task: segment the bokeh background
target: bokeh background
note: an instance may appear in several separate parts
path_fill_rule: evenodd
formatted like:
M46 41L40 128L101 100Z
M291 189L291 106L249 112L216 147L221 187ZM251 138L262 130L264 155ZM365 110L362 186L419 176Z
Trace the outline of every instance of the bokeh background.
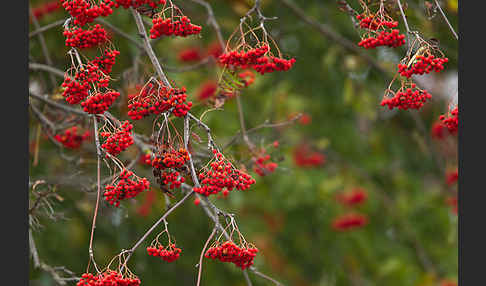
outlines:
M282 1L264 0L261 6L265 15L279 17L264 24L285 55L297 59L290 71L256 76L255 82L242 92L241 96L247 129L257 127L266 122L285 122L300 112L304 115L292 124L276 128L261 128L249 134L251 140L258 146L266 149L278 166L274 172L262 177L253 172L248 148L240 137L224 151L226 155L247 166L257 182L248 192L233 192L226 198L210 198L218 207L235 214L241 233L261 250L255 260L255 268L288 285L367 285L430 286L458 280L457 216L451 203L457 192L457 184L446 179L457 170L457 137L432 129L440 115L447 112L449 103L457 99L457 70L458 44L438 12L428 6L435 1L406 1L406 13L411 30L419 30L426 39L438 39L442 50L450 60L443 72L419 77L417 81L428 89L434 98L419 111L390 111L380 105L384 91L406 51L405 47L364 50L357 54L304 20ZM64 266L79 275L85 271L88 260L88 246L92 215L95 199L96 162L94 139L87 142L78 150L61 150L39 131L35 117L30 116L30 181L43 180L55 186L58 197L51 199L57 220L38 214L39 226L30 228L40 259L51 266ZM140 277L143 285L194 285L199 254L214 225L191 198L168 218L170 232L183 250L182 256L171 264L148 256L144 250L157 233L152 234L130 259L129 268ZM166 203L162 193L155 185L150 167L137 163L133 169L153 182L151 190L114 208L102 201L95 235L94 250L97 263L103 266L122 249L128 249L163 213ZM197 98L202 86L208 82L217 82L220 70L210 63L189 71L179 71L198 62L180 61L179 54L188 49L198 49L202 59L216 41L215 33L206 22L206 10L195 2L175 0L192 22L204 26L200 36L184 38L163 38L153 46L171 80L187 87L190 98L195 104L193 111L198 116L211 107ZM121 119L128 119L126 112L127 95L154 74L150 63L135 45L113 32L113 43L121 53L112 74L115 79L112 86L123 94L110 111ZM340 10L337 1L289 1L304 12L305 17L319 23L355 44L359 41L359 35L348 14ZM229 98L221 109L206 113L203 120L212 128L215 141L220 147L230 142L240 129L236 101ZM244 0L210 0L225 38L229 37L253 2ZM241 270L233 265L205 259L202 284L207 285L246 285ZM60 25L43 33L54 67L63 71L71 65ZM31 89L64 103L60 93L61 77L55 77L57 86L53 86L46 72L31 69L29 84ZM30 0L30 6L41 26L69 17L62 7L45 13L38 12L50 1ZM137 39L136 27L130 11L119 9L104 20ZM348 213L359 213L367 216L368 222L364 226L347 231L337 231L332 226L334 219ZM352 207L341 204L335 197L358 188L364 190L368 197L362 204ZM36 35L29 38L29 62L46 64L39 39ZM50 273L35 268L30 264L30 285L55 285ZM457 0L439 1L453 26L457 27ZM299 152L315 153L321 162L307 166L298 162ZM135 131L150 135L152 118L135 122ZM120 157L127 163L140 153L133 145ZM271 285L267 281L249 272L253 285ZM391 15L404 27L395 5L391 2ZM373 68L363 55L370 55L384 70ZM136 58L139 77L135 79L130 71ZM92 128L90 122L81 119L78 126ZM349 0L349 4L360 13L358 1ZM30 32L36 30L34 23L29 21ZM202 130L194 131L205 140ZM182 195L175 191L178 200Z

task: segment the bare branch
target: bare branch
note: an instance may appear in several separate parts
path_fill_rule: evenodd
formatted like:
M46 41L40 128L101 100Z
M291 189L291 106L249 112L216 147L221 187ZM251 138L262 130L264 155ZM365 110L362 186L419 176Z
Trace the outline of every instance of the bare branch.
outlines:
M458 40L458 36L451 24L447 18L447 17L441 7L438 1L439 0L435 0L436 5L438 8L444 20L447 24L449 28L454 36L456 40Z
M210 235L205 243L200 255L199 264L198 263L199 268L198 273L197 284L195 285L199 286L200 285L202 270L202 262L206 248L216 232L217 228L215 225Z
M44 32L58 26L62 26L62 24L66 21L63 19L56 21L41 27L36 29L35 31L29 33L29 38L30 38L36 35Z
M60 77L64 77L64 72L51 66L42 64L29 62L29 69L34 70L39 70L46 71L52 74Z
M385 76L390 77L387 70L383 67L373 58L367 54L354 43L347 39L342 36L335 31L328 25L320 23L313 19L307 16L304 11L289 0L281 0L282 3L291 10L291 11L305 22L320 32L321 34L337 43L342 46L349 51L359 56L365 60L370 65L377 70L385 75Z
M112 24L102 19L98 18L96 18L95 21L107 27L112 30L112 31L125 38L137 46L139 49L144 50L144 46L139 41L123 31Z
M135 10L131 7L130 9L132 13L136 23L138 30L139 34L143 39L144 48L150 59L155 69L157 74L162 81L163 81L166 86L170 88L171 86L166 76L163 71L161 66L152 48L148 37L141 17L138 11Z
M97 154L97 196L96 203L93 216L91 232L89 246L89 254L90 260L88 264L87 273L89 270L89 265L92 260L96 269L97 267L94 258L92 244L93 246L94 231L96 227L96 220L99 206L99 202L101 191L100 173L101 165L101 149L98 131L98 127L96 115L93 118L93 125L95 137L95 142Z
M39 33L38 36L39 41L41 46L42 52L46 61L48 65L52 66L53 64L51 57L50 57L48 49L46 44L45 39L42 33ZM29 7L29 12L33 23L36 29L40 29L40 26L33 12L32 7ZM52 87L53 89L57 84L56 80L52 74L50 74L49 77L51 81Z
M216 33L221 49L223 50L225 49L225 45L222 34L221 29L214 15L214 11L209 3L202 0L191 0L191 1L199 4L205 7L207 11L208 15L208 24L212 26Z

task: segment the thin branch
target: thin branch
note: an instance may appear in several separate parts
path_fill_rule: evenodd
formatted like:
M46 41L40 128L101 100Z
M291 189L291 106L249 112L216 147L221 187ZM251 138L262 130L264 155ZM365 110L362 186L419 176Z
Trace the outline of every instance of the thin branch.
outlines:
M214 15L214 12L211 6L208 2L201 0L191 0L191 1L199 4L205 7L207 11L208 15L208 24L212 26L216 33L218 40L219 44L223 51L225 50L225 45L222 34L221 29Z
M56 127L54 123L53 123L43 115L41 111L34 105L33 104L29 104L34 114L39 120L43 125L48 126L48 130L49 128L54 134L56 131Z
M57 108L66 112L72 113L78 115L86 117L90 117L91 115L81 110L72 108L66 105L58 103L43 97L30 91L29 96L30 96L37 99L42 101L53 107Z
M62 71L51 66L42 64L29 62L29 69L34 70L39 70L46 71L52 74L60 77L64 77L65 75L66 74Z
M189 118L190 118L195 121L196 121L197 124L205 130L207 134L208 146L208 150L210 150L213 148L217 149L217 147L216 147L213 139L211 134L211 130L207 125L190 113L188 113Z
M95 142L97 154L97 196L92 223L91 234L90 236L89 249L90 262L93 261L96 268L96 264L94 258L92 245L93 245L94 232L96 227L96 220L99 206L99 202L101 191L101 184L100 180L101 174L100 175L101 163L101 149L98 131L98 127L96 115L93 118L93 125L95 137ZM87 272L89 271L89 262Z
M66 21L63 19L56 21L41 27L36 29L35 31L29 33L29 38L30 38L36 35L44 32L58 26L62 26L62 24Z
M338 44L342 46L349 51L356 54L365 60L370 65L377 70L384 74L385 76L390 77L387 70L380 65L376 60L367 54L360 48L356 44L345 38L332 29L329 25L324 24L320 23L313 19L307 16L307 15L304 11L289 0L281 0L281 4L282 3L291 10L291 11L305 22L317 30L323 35L328 38L334 41Z
M236 99L239 117L240 125L240 130L244 140L246 144L252 152L254 150L255 146L250 140L247 134L245 125L243 111L241 101L239 93L237 96L236 94Z
M276 285L284 285L279 282L271 277L262 273L258 271L255 267L251 266L250 269L253 273L259 276L272 282Z
M139 34L143 39L144 48L150 59L155 69L157 74L162 81L163 81L165 86L171 88L171 86L166 76L163 71L161 66L151 46L141 17L138 11L135 10L131 7L130 9L132 13L136 23L138 30Z
M441 7L438 1L439 0L435 0L436 5L438 8L444 20L447 24L450 30L454 36L456 40L458 40L458 36L453 27L449 21L447 17Z
M189 192L180 200L173 206L164 213L161 217L148 231L135 243L133 247L128 250L128 255L125 261L124 260L124 264L125 266L128 261L133 253L139 246L156 227L167 218L170 214L187 200L194 192L192 189L190 192Z
M53 63L49 54L49 52L46 44L45 39L42 33L38 33L38 37L41 47L42 52L46 61L48 65L53 66ZM36 29L40 29L40 26L33 12L32 7L29 7L29 12L33 23ZM52 88L56 87L57 84L56 80L52 74L48 74L51 81L52 87Z
M171 67L164 65L164 67L167 71L179 73L184 72L192 71L203 67L211 63L214 63L214 57L210 56L209 56L196 63L192 65L191 65L180 67Z
M199 268L198 273L197 284L195 285L199 286L200 285L202 270L202 262L206 248L216 232L217 228L215 225L210 235L205 243L200 255L199 264L198 263Z
M407 44L409 48L411 47L410 36L411 31L410 30L407 19L401 4L400 0L396 0L397 3L402 17L406 28L407 34Z
M406 28L407 34L411 32L409 27L408 22L405 15L404 11L401 4L400 0L396 0L397 3L402 17Z
M139 41L123 31L112 24L102 19L98 18L96 18L95 21L107 27L112 30L112 31L125 38L137 46L139 49L144 50L144 46Z
M252 133L260 129L267 128L275 128L284 126L292 124L296 121L301 118L302 114L299 114L289 120L281 122L273 123L268 123L268 120L261 124L257 126L247 130L247 134ZM225 149L234 143L241 135L241 131L242 130L238 131L236 135L231 138L223 147L223 151Z

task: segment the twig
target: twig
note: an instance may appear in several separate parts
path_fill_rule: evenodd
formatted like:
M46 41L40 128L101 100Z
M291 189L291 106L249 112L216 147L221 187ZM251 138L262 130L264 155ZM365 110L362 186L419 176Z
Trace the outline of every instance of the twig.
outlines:
M34 114L39 120L43 125L48 126L50 130L54 133L56 132L56 126L50 120L45 117L42 113L35 105L31 104L29 104Z
M95 21L107 27L112 30L112 31L125 38L137 46L139 49L144 50L144 46L137 40L128 34L123 31L112 24L102 19L98 18L96 18Z
M269 277L269 276L262 273L257 270L256 269L255 267L251 266L250 269L253 273L259 276L272 282L276 285L284 285L282 284L276 280L271 277Z
M211 133L211 129L205 124L200 120L190 113L188 113L188 117L193 120L197 122L198 126L202 127L206 132L207 134L208 146L208 150L210 150L213 148L217 149L217 147L216 147L213 139Z
M450 30L456 39L457 40L458 40L458 36L451 24L447 18L447 17L443 11L438 1L439 0L435 0L436 5L438 8L444 20L447 24Z
M43 97L39 95L32 92L30 92L29 95L30 96L37 99L42 101L53 107L55 107L66 112L72 113L78 115L86 117L90 117L91 115L81 110L72 108L66 105L58 103Z
M264 123L257 126L249 129L247 130L247 134L254 132L260 129L267 128L274 128L292 124L300 118L301 118L302 114L299 114L289 120L281 122L275 123L268 123L266 120ZM223 150L225 149L234 143L241 135L241 131L242 130L238 131L236 135L231 138L222 148Z
M212 26L216 33L218 40L219 44L224 52L225 46L225 45L222 34L221 29L214 15L214 11L209 3L201 0L190 0L201 5L205 7L207 11L208 15L208 24Z
M171 86L166 76L163 71L161 66L151 46L141 17L138 11L135 10L131 7L130 9L132 13L136 23L138 30L139 34L143 39L144 48L150 59L155 69L157 74L162 81L163 81L165 86L171 88Z
M64 77L64 72L51 66L42 64L29 62L29 69L34 70L41 70L46 71L52 74L60 77Z
M370 65L374 68L382 73L389 78L392 78L388 75L388 71L384 68L373 58L367 54L362 50L354 43L345 38L332 29L331 27L325 24L320 23L313 19L307 16L307 15L304 11L289 0L281 0L282 3L287 7L296 15L309 25L318 30L321 34L337 43L342 46L349 51L356 54L365 60Z
M217 228L215 225L210 235L204 245L203 249L202 249L200 257L198 266L199 266L198 276L196 285L198 286L200 285L202 270L202 262L206 248L216 232Z
M101 174L100 175L101 163L101 148L99 139L97 119L95 115L93 118L93 123L95 138L95 142L97 154L97 197L94 212L91 231L89 246L89 252L90 260L88 264L88 268L86 272L89 272L89 265L92 260L96 269L97 267L94 258L92 244L93 246L94 231L96 227L96 221L98 210L101 191L101 184L100 180Z
M50 29L58 26L62 26L62 24L66 21L63 19L56 21L41 27L36 29L35 31L29 33L29 38L30 38L36 35L44 32Z
M41 46L42 52L46 61L48 65L52 66L54 64L53 63L50 57L45 40L45 39L42 33L39 33L38 36L39 41ZM36 28L36 29L40 29L40 26L33 12L32 7L29 7L29 11L32 21L32 22ZM50 74L49 77L51 81L52 87L53 88L57 85L56 80L53 76L54 75Z
M407 34L407 43L409 48L411 47L410 36L411 31L410 30L407 19L402 7L400 0L396 0L397 3L402 17L406 28Z
M198 69L207 65L214 62L214 57L210 56L209 56L196 63L192 65L191 65L180 67L171 67L164 65L164 67L167 71L179 73L182 72L186 72Z
M135 243L133 247L128 250L128 255L124 262L124 266L127 263L133 253L139 246L156 227L162 222L176 209L193 194L195 193L192 189L190 192L189 192L180 200L173 206L165 212L162 216L148 231Z
M239 93L237 96L236 94L236 99L239 117L240 125L241 130L240 130L244 140L246 144L252 152L254 150L255 146L250 140L247 134L245 125L243 111L241 101Z

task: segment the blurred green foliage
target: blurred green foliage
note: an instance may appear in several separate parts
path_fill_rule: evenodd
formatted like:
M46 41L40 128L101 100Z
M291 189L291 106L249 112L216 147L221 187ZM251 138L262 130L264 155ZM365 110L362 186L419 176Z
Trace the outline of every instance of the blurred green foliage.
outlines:
M430 128L440 115L447 111L447 100L438 95L419 112L409 111L389 112L379 105L384 91L399 59L406 53L405 48L365 50L391 72L386 76L373 69L366 61L319 33L277 0L264 0L262 8L265 16L277 16L278 20L269 21L265 24L284 54L296 58L297 62L290 71L260 76L241 96L247 129L265 122L279 122L287 120L291 114L302 112L312 116L309 125L296 124L277 129L267 128L250 133L250 139L259 146L266 146L277 139L280 144L271 157L280 164L274 173L262 178L252 172L257 182L248 192L232 192L226 199L210 198L218 207L235 214L240 228L246 239L261 249L255 261L256 268L287 285L374 285L419 286L438 285L442 278L456 279L458 270L457 217L444 200L456 190L445 184L445 171L456 168L457 160L455 152L444 153L444 143L451 151L456 148L455 137L445 143L430 139ZM81 275L87 266L89 235L96 192L83 192L80 186L93 186L96 178L93 140L78 151L61 150L40 135L38 164L33 166L33 147L29 170L31 181L42 179L58 185L57 192L64 199L53 207L66 218L55 222L43 218L43 228L34 231L35 242L41 261L53 266L63 265ZM129 263L130 269L140 277L143 285L194 285L200 252L212 228L212 223L190 199L168 218L170 232L183 250L181 258L170 264L146 255L145 249L155 233L136 251ZM165 201L160 190L154 188L156 200L148 216L137 215L137 209L143 204L147 193L113 208L102 202L95 235L94 250L98 265L104 265L122 249L128 249L158 219L165 209ZM177 60L178 52L189 47L207 48L216 38L213 30L206 22L207 16L204 8L190 1L174 0L193 21L203 26L201 36L181 39L167 38L157 41L154 47L163 64L170 68L188 65ZM443 74L456 71L458 45L438 13L433 19L427 19L423 1L403 1L408 3L406 12L410 26L425 36L439 39L443 51L450 59ZM294 1L310 17L331 27L338 33L357 44L359 37L348 15L338 9L336 1ZM356 211L369 216L369 225L349 232L336 232L330 227L334 218L349 211L334 200L336 193L362 186L370 196ZM129 82L122 73L131 67L138 48L115 33L112 41L121 53L113 70L113 87L123 93L112 112L122 119L129 119L123 111L128 85L141 82ZM228 100L221 110L207 112L203 119L212 129L216 143L221 146L230 140L240 128L235 100ZM211 4L226 39L239 23L239 18L253 5L250 0L211 0ZM202 285L245 285L241 271L233 265L205 259ZM217 80L219 71L213 64L189 72L179 73L166 71L171 80L187 87L191 100L196 101L196 91L205 80ZM62 26L58 26L43 33L56 69L66 70L70 64L62 33ZM326 156L326 164L317 168L298 168L292 158L295 145L305 141ZM137 39L136 27L130 12L121 8L105 19ZM241 138L226 150L226 155L250 164L248 149ZM31 285L54 285L50 275L31 266L30 277ZM30 39L30 62L45 63L37 36ZM440 1L453 26L457 27L457 1ZM45 91L53 94L45 72L31 71L30 80L41 84ZM41 26L68 16L62 9L38 19ZM150 135L152 117L135 123L135 131ZM147 58L141 55L143 80L154 74ZM136 164L135 171L155 183L150 169ZM36 141L37 121L32 117L29 128L31 144ZM271 285L267 281L249 272L253 285ZM126 163L137 154L134 146L121 156ZM198 103L192 110L200 116L207 106ZM72 162L65 160L65 156L83 158ZM203 130L194 130L201 138L206 139ZM348 1L359 12L358 1ZM393 15L400 23L399 29L405 30L399 16ZM44 1L29 1L34 8ZM86 57L94 56L94 52L85 52ZM85 121L84 126L91 128L91 122ZM416 113L416 121L410 113Z

